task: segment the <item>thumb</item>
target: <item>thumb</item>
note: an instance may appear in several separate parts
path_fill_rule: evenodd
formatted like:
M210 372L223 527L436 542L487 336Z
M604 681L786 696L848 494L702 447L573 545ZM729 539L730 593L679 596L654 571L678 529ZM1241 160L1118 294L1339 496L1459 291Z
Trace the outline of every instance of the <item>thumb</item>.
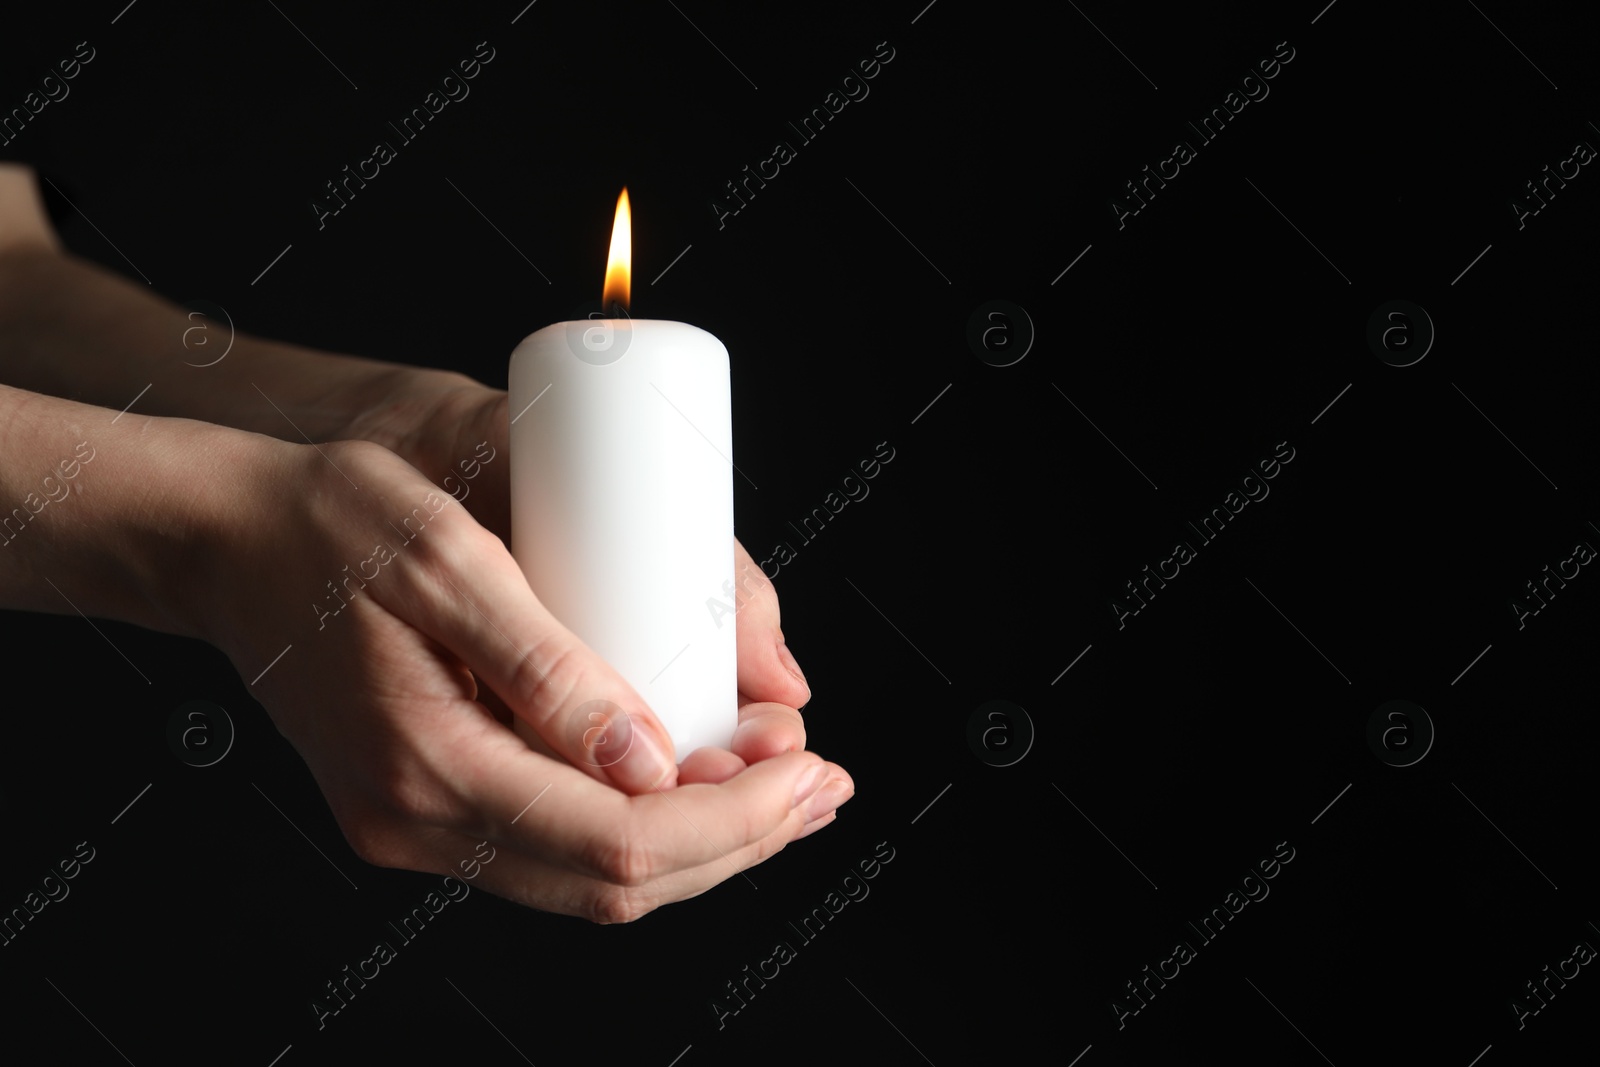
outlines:
M450 533L469 541L425 558L424 568L441 581L424 583L434 591L412 616L413 624L461 658L483 684L494 691L513 713L515 731L535 749L555 755L593 777L633 796L675 786L677 771L672 738L653 711L624 678L550 613L531 591L522 572L502 542L457 509L452 510L462 523Z

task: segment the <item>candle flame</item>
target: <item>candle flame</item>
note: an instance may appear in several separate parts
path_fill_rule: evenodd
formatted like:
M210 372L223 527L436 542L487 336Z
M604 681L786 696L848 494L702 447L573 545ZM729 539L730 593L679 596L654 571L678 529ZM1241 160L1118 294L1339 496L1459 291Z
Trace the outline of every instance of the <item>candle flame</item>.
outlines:
M630 303L631 280L631 216L627 191L624 187L618 199L603 288L603 304L608 310L615 306L626 312Z

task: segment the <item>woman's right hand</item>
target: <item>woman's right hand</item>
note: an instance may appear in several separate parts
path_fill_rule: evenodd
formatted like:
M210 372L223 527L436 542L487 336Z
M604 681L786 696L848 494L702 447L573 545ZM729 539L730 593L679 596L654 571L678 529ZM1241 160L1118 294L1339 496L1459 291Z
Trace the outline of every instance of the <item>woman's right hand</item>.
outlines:
M239 434L236 455L219 457L235 475L236 496L200 536L183 597L198 633L225 651L281 731L305 758L348 841L361 858L376 865L451 874L473 857L480 841L497 847L478 884L518 903L607 923L631 921L666 903L697 895L823 824L853 788L843 769L801 750L757 760L722 781L680 784L670 737L636 691L540 604L504 544L406 462L379 445L354 441L302 447ZM747 703L740 720L772 719L775 706ZM613 704L607 730L595 730L588 711ZM607 765L596 746L625 755ZM525 742L506 720L521 719Z

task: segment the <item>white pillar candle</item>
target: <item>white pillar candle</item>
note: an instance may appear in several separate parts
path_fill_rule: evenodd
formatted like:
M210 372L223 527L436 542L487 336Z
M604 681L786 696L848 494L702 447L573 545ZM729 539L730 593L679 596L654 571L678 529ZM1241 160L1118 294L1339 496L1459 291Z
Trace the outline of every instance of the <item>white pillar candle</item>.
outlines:
M735 622L708 609L708 599L724 603L734 575L731 406L728 351L716 337L698 327L670 321L611 318L552 324L528 336L514 349L509 368L512 551L536 596L563 623L626 679L667 727L679 761L700 746L730 747L737 720L737 643Z

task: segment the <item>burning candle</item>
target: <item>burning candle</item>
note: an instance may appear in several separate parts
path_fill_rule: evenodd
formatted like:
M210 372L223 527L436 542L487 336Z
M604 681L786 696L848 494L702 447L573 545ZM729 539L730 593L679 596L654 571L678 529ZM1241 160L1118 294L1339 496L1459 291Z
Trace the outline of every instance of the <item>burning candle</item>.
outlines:
M729 748L737 721L737 628L707 604L725 601L733 573L732 443L728 353L718 338L689 324L628 318L632 230L626 188L619 197L603 294L606 316L553 324L525 337L510 357L512 551L533 591L552 614L609 663L644 699L670 733L679 762L697 747Z

